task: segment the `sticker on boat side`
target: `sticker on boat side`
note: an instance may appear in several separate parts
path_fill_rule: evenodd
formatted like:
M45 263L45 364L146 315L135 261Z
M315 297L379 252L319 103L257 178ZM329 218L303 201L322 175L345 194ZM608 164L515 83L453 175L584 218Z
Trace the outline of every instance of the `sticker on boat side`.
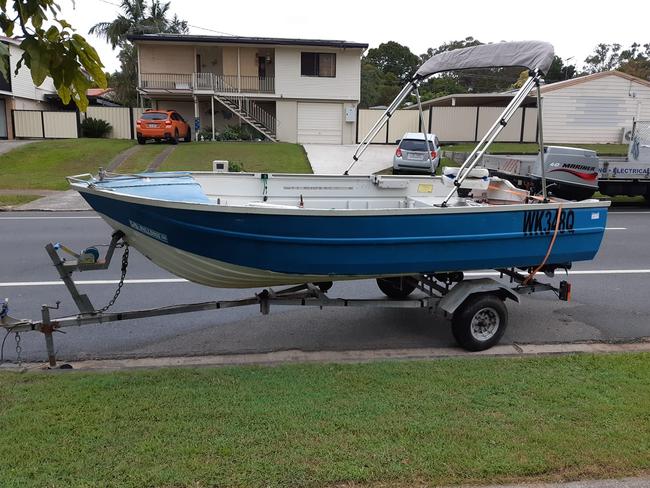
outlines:
M420 193L432 193L433 189L433 185L431 184L419 184L418 186L418 190L416 190Z
M166 234L156 231L140 224L131 220L129 220L130 227L148 236L165 243L168 243L168 238Z
M557 214L558 210L534 210L532 211L525 211L523 217L523 232L525 236L531 236L548 235L554 232L557 220ZM573 209L566 209L561 211L558 232L563 233L567 232L574 233L575 215Z

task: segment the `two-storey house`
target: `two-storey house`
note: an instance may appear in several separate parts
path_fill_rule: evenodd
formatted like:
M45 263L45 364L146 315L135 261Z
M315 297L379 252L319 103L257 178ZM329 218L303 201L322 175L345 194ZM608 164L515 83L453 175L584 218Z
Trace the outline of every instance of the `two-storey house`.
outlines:
M356 108L360 98L360 61L367 44L333 40L288 39L247 37L148 34L129 37L138 49L138 89L142 97L151 100L153 108L177 110L191 124L204 130L219 131L228 125L244 122L256 127L267 139L287 142L349 144L355 143Z
M8 46L9 53L9 72L7 78L0 74L0 139L13 138L12 110L47 110L51 107L46 98L56 93L52 80L48 76L41 86L37 87L33 83L30 70L24 64L16 71L17 64L22 57L23 51L19 46L22 40L8 37L0 36L0 41Z

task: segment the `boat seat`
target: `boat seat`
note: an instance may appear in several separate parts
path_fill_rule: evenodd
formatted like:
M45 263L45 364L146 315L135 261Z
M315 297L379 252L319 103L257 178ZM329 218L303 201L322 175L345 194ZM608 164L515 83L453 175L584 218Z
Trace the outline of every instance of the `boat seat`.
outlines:
M462 183L460 188L469 189L474 189L487 190L489 185L489 171L485 168L475 168L470 171L468 175ZM442 181L445 186L449 187L453 187L459 171L459 167L449 167L445 166L442 170Z

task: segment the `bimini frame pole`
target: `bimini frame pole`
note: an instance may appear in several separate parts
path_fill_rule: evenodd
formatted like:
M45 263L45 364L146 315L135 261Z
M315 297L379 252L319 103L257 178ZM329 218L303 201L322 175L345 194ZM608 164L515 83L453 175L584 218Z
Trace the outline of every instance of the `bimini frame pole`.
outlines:
M541 71L530 72L530 76L515 95L499 118L491 127L488 131L458 170L458 174L454 182L454 187L449 193L441 205L442 207L446 207L449 200L458 190L463 182L478 163L489 147L499 134L505 127L510 119L516 112L519 107L533 87L538 83L541 76Z
M428 129L425 125L422 107L421 100L418 87L415 87L415 93L418 107L419 117L419 124L421 128L427 150L427 156L430 167L432 171L432 176L434 173L433 168L433 164L431 156L432 151L431 142L428 137Z
M343 174L347 176L349 172L356 163L371 142L402 103L410 94L413 89L417 87L417 81L409 81L409 83L403 87L400 92L362 140L358 145L353 157L353 161L347 168Z
M538 141L540 154L541 168L542 191L543 201L547 203L547 184L546 177L545 158L543 136L542 109L542 100L539 79L537 79L536 84L537 108Z

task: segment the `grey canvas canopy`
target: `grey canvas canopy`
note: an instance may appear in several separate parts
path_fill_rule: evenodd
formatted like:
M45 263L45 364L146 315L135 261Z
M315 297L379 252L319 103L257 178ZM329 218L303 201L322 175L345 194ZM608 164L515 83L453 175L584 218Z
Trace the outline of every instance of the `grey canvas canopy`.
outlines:
M509 42L481 45L444 52L433 56L420 67L414 75L414 79L422 79L439 72L467 69L503 67L523 67L534 71L538 70L545 74L553 61L554 49L550 43L539 41L521 41L519 42Z

